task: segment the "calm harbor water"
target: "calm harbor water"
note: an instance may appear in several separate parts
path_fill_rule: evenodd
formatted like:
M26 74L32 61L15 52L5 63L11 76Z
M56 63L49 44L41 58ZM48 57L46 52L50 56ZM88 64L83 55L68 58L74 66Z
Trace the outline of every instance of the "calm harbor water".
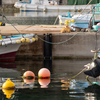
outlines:
M79 75L73 79L69 81L67 80L77 74L83 69L85 64L89 63L93 60L91 59L84 59L60 60L50 60L38 61L34 61L31 59L32 60L24 61L18 61L7 63L9 62L0 62L0 87L9 77L14 83L16 88L14 90L10 91L11 90L6 91L2 90L2 87L0 90L0 100L8 100L7 96L5 95L12 96L8 99L13 100L70 100L68 99L75 100L98 100L100 99L100 82L99 78L96 79L89 77L89 81L86 80L86 76L83 72ZM40 13L42 12L27 13L21 12L23 13L11 14L5 14L9 19L12 23L21 24L23 21L23 25L30 25L30 23L33 24L31 21L28 20L32 19L30 20L35 19L36 22L34 24L50 24L50 22L54 23L54 22L57 17L57 15L60 13L51 13L53 14L47 13ZM50 79L38 79L38 72L41 68L45 68L44 67L49 69L51 73L51 75ZM27 84L26 85L25 80L22 79L22 77L25 71L27 71L28 70L34 72L35 76L36 76L34 80L30 80L32 81L32 83L30 82ZM98 82L99 84L97 85L90 84L94 82ZM44 21L41 20L46 19L47 16L48 20ZM38 18L37 20L34 18L37 18L40 17L40 21ZM53 20L50 20L50 18L53 18ZM40 22L42 23L37 23ZM41 17L42 15L42 19Z
M37 25L37 24L40 25L40 24L44 24L44 25L54 25L55 24L55 25L58 25L59 23L58 15L67 15L67 12L19 12L19 13L10 13L10 12L9 13L3 13L7 17L7 20L4 18L4 21L3 22L8 23L9 24L10 21L10 24L14 24L14 25L17 25L18 24L18 25ZM70 12L71 15L74 15L74 14L80 14L80 12ZM2 17L0 17L0 21L2 21ZM83 14L86 14L87 12L83 12ZM9 22L7 20L9 20Z
M92 61L90 60L77 60L73 59L75 60L54 60L36 61L17 61L9 63L5 62L1 62L0 65L0 76L1 78L0 83L1 87L3 82L4 83L9 77L15 85L16 88L14 90L10 91L8 90L7 92L1 89L0 92L0 100L7 100L6 94L11 95L10 99L13 100L45 100L43 99L48 100L70 100L68 99L75 100L99 100L100 98L100 86L98 85L94 85L89 83L92 82L99 82L99 79L96 80L96 79L89 77L89 81L86 80L86 76L83 72L72 80L68 81L68 79L72 77L82 70L84 67L84 65ZM51 73L51 75L50 79L38 79L38 72L41 68L45 68L44 67L49 69ZM25 83L26 81L22 79L23 74L28 70L33 71L35 75L35 79L28 83ZM1 74L2 72L2 76Z

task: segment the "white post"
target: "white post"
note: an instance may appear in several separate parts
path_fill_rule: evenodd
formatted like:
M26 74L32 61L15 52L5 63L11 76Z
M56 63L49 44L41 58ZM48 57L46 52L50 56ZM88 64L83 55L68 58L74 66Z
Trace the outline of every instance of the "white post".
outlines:
M24 12L26 9L26 5L24 5Z
M31 0L31 4L34 4L39 3L39 0Z
M44 0L43 3L43 5L49 5L49 1L48 0Z

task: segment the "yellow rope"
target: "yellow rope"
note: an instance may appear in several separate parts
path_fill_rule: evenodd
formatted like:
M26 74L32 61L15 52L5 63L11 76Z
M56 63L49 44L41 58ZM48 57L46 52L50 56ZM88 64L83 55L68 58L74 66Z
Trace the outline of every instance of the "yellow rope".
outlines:
M74 78L80 74L85 70L88 68L85 68L82 70L77 74L69 79L68 80L74 79Z

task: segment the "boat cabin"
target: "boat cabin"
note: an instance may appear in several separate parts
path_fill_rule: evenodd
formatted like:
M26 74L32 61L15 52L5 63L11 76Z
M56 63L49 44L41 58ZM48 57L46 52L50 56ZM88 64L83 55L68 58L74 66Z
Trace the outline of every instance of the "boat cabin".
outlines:
M61 5L62 4L62 0L19 0L19 2L24 3L34 4L45 5Z

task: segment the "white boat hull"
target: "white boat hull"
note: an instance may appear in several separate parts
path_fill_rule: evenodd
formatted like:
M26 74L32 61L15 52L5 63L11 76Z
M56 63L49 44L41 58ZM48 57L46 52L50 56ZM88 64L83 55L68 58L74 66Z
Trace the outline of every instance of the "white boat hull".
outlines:
M3 46L0 46L0 54L4 54L14 52L16 52L19 48L21 44L22 43L18 44L10 44L6 46L7 45Z
M19 48L21 44L10 44L6 46L0 46L0 61L14 61L15 60L15 56L17 51Z
M86 5L42 5L30 4L26 3L16 2L14 6L17 8L20 8L21 11L64 11L62 10L66 11L71 10L75 10L84 9L85 7L85 10L89 10L92 9L93 5L88 5L86 8Z

